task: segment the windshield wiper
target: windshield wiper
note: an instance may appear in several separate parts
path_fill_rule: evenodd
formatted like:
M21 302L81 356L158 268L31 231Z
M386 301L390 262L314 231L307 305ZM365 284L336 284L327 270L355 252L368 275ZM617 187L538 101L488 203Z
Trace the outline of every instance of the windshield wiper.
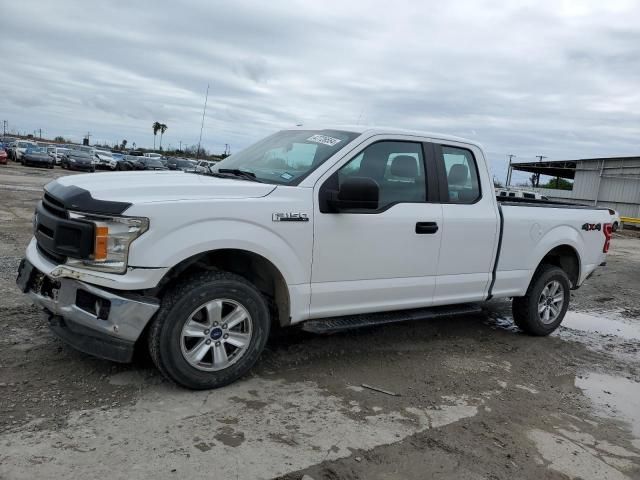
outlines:
M257 182L262 183L262 181L256 178L256 176L253 172L237 169L227 169L223 168L216 171L214 171L209 167L210 172L213 174L219 173L220 174L230 175L248 180Z

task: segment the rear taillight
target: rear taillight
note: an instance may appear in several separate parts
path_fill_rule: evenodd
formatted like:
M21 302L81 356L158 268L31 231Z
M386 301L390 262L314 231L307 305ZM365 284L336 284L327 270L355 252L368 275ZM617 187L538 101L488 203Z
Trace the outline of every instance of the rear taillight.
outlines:
M603 224L603 232L605 236L605 242L603 248L603 253L607 253L610 247L610 243L612 236L612 224L608 223L604 223L606 224Z

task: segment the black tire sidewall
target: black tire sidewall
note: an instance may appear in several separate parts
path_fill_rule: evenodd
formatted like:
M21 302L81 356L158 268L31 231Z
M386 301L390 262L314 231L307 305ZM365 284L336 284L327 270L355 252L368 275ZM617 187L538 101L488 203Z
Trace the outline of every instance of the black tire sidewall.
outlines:
M557 267L550 267L540 273L529 293L530 298L528 308L528 319L529 327L536 335L547 335L555 331L562 322L569 306L570 298L570 282L565 272ZM538 308L539 299L545 286L553 280L557 281L563 286L564 302L560 314L554 322L549 324L544 324L539 317Z
M187 388L198 389L216 388L229 384L243 375L255 364L263 349L269 333L270 319L266 303L258 291L245 283L233 280L214 280L197 286L185 293L165 312L160 312L162 324L159 333L159 354L163 369L173 381ZM208 372L199 370L190 365L183 357L180 345L182 327L189 317L196 309L208 301L217 298L226 298L240 303L251 314L252 324L252 338L245 354L236 363L224 370Z

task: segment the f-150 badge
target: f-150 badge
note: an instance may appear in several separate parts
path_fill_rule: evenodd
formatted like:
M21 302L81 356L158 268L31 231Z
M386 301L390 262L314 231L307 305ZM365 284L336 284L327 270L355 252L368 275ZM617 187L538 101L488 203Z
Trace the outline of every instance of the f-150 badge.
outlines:
M308 215L305 213L300 213L291 212L287 213L272 213L272 221L277 222L305 222L309 221Z

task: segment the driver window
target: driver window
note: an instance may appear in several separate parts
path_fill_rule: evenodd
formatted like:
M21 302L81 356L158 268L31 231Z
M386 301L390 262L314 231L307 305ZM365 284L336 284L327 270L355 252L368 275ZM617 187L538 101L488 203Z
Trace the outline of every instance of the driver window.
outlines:
M340 186L345 179L353 176L358 177L367 177L376 181L380 189L379 209L383 209L395 203L426 202L426 185L425 170L421 144L409 142L384 141L375 143L369 146L345 165L338 172L338 179Z

